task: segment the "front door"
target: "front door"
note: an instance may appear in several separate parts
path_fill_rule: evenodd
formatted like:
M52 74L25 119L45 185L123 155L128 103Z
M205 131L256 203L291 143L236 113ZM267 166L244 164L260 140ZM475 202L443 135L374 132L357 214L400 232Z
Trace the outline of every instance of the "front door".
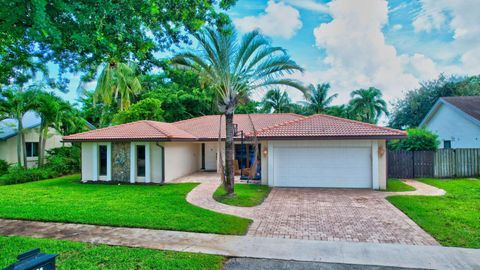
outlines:
M204 159L205 165L205 170L208 171L217 171L217 143L205 143L205 156L204 154L205 161Z

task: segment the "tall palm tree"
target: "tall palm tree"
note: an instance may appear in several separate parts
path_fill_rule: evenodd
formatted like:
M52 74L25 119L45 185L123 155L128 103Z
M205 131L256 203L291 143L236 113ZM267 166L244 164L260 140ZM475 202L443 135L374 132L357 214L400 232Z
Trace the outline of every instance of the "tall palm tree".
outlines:
M352 113L354 113L357 119L361 121L374 124L377 123L382 114L388 115L387 105L385 101L382 97L382 93L378 88L371 87L367 89L362 89L356 90L351 93L352 98L350 102Z
M234 132L233 117L240 98L247 96L254 91L271 87L277 85L286 85L304 91L304 87L296 80L284 78L284 75L298 71L304 70L293 61L283 48L271 46L270 42L256 31L245 34L239 42L234 29L224 29L216 30L212 28L206 28L194 35L199 44L199 51L182 53L175 56L172 60L174 64L197 71L203 83L207 83L217 92L219 109L225 116L226 135L225 146L225 158L226 162L224 187L228 194L232 195L234 191Z
M308 96L307 100L304 104L314 113L325 113L331 103L339 94L334 94L328 97L328 92L330 88L330 83L324 83L315 85L311 84L308 87Z
M283 113L290 112L292 103L290 98L287 93L288 92L283 91L283 93L280 89L276 88L268 91L265 95L262 101L263 111L269 113L273 112L274 113Z
M131 103L132 97L140 92L142 88L136 73L135 68L132 64L128 64L112 60L107 64L105 66L98 79L96 88L94 92L94 102L97 102L100 98L104 104L109 105L113 103L118 104L120 111L127 109Z
M15 119L17 123L17 158L18 166L22 168L22 163L25 168L27 168L27 164L24 128L23 125L23 117L27 111L31 110L32 106L31 91L21 91L20 89L8 88L0 92L0 120L4 119L9 118Z

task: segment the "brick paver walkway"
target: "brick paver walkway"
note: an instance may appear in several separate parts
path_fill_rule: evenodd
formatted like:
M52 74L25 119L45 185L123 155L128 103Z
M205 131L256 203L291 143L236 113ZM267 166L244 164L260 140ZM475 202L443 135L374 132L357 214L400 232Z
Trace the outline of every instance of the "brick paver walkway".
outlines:
M219 212L250 218L254 221L248 232L249 236L316 240L411 244L416 245L438 245L435 239L424 231L408 217L383 198L394 193L389 192L379 192L371 190L349 189L293 188L274 188L263 204L255 207L238 207L225 205L217 202L211 196L220 183L217 175L211 174L196 174L176 180L176 182L198 182L202 183L188 194L187 199L192 204ZM434 196L443 195L444 191L428 185L408 179L407 183L415 187L417 191L396 193L403 195L421 195Z

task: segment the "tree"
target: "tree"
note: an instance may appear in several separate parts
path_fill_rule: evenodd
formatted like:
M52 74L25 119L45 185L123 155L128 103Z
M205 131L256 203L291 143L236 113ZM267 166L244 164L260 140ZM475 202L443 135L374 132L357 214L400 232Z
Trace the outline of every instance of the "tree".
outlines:
M37 89L31 93L32 105L32 109L41 117L41 122L39 128L39 144L38 166L43 166L44 162L45 149L46 141L48 137L49 128L54 127L58 119L60 113L64 113L60 109L60 105L61 101L59 97L52 93L45 92L39 89Z
M286 113L291 111L291 106L292 102L290 98L287 93L287 92L281 90L277 88L273 89L272 89L267 92L262 100L262 110L267 113Z
M22 160L23 162L23 166L27 169L27 165L25 139L23 123L23 117L28 110L32 109L31 90L27 91L22 91L16 88L8 88L1 91L0 94L0 115L3 119L7 118L11 118L16 120L17 124L17 150L18 166L22 168Z
M399 140L393 140L389 142L388 147L393 150L398 150L419 151L425 151L436 150L440 143L437 135L427 130L423 129L412 128L407 130L407 138Z
M330 84L326 83L318 84L315 86L311 84L308 86L308 90L307 101L303 103L305 103L306 107L314 113L325 113L333 100L339 95L335 94L328 96L328 92L330 88Z
M135 0L115 1L104 0L92 1L83 0L73 1L31 1L13 0L4 2L0 14L0 58L3 62L0 66L0 84L25 83L37 72L48 73L47 63L58 64L60 73L77 72L84 74L83 81L95 78L97 67L102 63L110 62L111 58L121 62L133 61L139 65L143 73L157 65L154 54L171 48L173 44L189 41L189 35L201 28L204 24L215 25L222 25L229 22L228 16L221 12L234 4L236 0L202 1ZM64 81L60 74L59 81Z
M259 108L261 104L259 102L251 100L249 100L245 102L238 105L235 111L235 112L239 114L249 114L258 113L260 112Z
M393 112L390 118L389 125L394 128L402 128L417 127L440 97L455 96L473 96L480 95L480 76L464 77L446 77L442 75L439 78L434 80L423 82L419 88L408 91L404 98L400 99L394 103Z
M225 115L226 136L225 143L225 161L224 184L227 194L234 195L234 132L233 117L239 101L242 97L248 97L251 92L277 85L285 85L305 91L303 87L298 81L282 77L286 74L296 71L304 71L290 57L284 49L271 46L270 42L256 31L245 34L239 43L234 29L225 29L215 30L211 28L206 28L199 33L194 35L199 44L199 51L182 53L173 58L173 64L193 70L199 73L201 79L205 84L209 84L217 93L219 111Z
M365 122L374 124L378 122L379 119L382 114L388 115L387 105L385 101L383 100L381 90L371 87L367 89L361 89L352 91L351 95L352 99L351 99L349 104L351 108L351 111L354 115L356 119Z
M337 105L328 107L325 112L326 114L334 116L343 118L355 120L355 117L352 112L352 110L349 104L343 104L341 105Z
M142 88L139 80L137 76L133 65L114 61L113 60L108 62L104 68L99 77L93 97L94 104L100 99L107 105L112 105L112 100L115 100L116 104L118 104L120 111L122 111L129 108L133 95L138 94Z
M118 112L113 118L113 122L116 124L120 124L132 122L141 120L145 120L164 121L163 115L164 111L161 107L162 103L161 100L152 98L146 98L134 104L127 110Z
M112 120L114 115L118 112L118 108L115 104L109 105L104 104L102 101L96 102L93 101L94 91L88 91L83 93L83 94L78 100L81 105L81 116L87 121L95 126L100 128L109 126Z

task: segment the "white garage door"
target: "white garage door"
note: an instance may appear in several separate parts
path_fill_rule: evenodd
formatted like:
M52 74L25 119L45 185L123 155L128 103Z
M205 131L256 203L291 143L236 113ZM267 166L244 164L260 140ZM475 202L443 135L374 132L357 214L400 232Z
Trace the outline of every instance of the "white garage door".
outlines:
M363 147L351 148L353 147L343 148L337 147L333 148L327 147L274 147L274 186L285 187L318 187L341 188L372 188L371 148Z

